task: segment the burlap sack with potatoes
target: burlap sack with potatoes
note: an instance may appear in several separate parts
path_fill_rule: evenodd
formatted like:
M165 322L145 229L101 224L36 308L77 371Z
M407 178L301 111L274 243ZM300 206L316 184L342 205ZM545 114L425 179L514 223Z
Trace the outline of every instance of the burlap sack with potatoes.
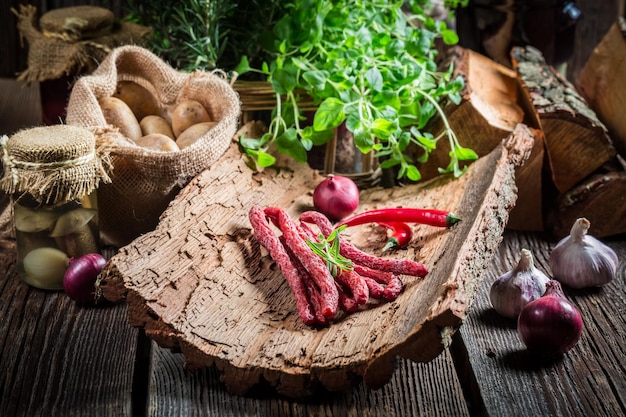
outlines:
M229 146L236 132L240 110L239 96L220 72L199 71L188 73L175 70L150 51L138 46L123 46L113 50L101 63L93 73L77 80L71 92L67 112L67 123L101 131L106 130L108 134L98 136L109 145L112 164L111 183L101 185L98 190L99 217L101 234L104 242L119 246L126 245L140 235L154 229L160 216L173 198L189 181L220 158ZM117 81L134 81L152 92L164 108L171 108L181 100L192 99L201 102L217 125L191 145L176 152L163 152L140 147L120 133L115 127L107 125L98 101L100 97L111 96L115 93Z

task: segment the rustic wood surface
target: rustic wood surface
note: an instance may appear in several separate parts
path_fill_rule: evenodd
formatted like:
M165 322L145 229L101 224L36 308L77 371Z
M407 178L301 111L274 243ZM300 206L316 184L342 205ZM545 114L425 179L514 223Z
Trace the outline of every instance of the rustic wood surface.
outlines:
M623 347L626 314L622 288L626 283L626 235L613 237L608 242L621 257L617 276L611 285L588 294L567 293L580 308L588 325L579 345L555 363L544 364L525 354L514 329L494 315L488 304L487 285L518 260L520 247L532 248L538 267L547 269L547 252L554 243L537 233L505 232L504 239L490 265L464 323L452 339L452 345L430 363L419 363L399 358L391 381L379 390L368 390L361 384L345 394L321 394L309 402L298 402L266 392L255 392L245 397L229 395L215 368L205 368L192 372L185 371L183 355L160 347L128 323L128 305L124 303L88 309L70 304L63 293L34 290L21 283L15 273L13 243L5 228L0 231L0 416L61 416L254 416L507 416L588 416L611 417L626 414L626 357ZM0 132L9 132L14 123L12 111L28 91L16 90L21 97L4 95L4 87L0 92ZM21 114L28 126L40 119L37 112ZM0 211L6 211L8 199L0 193ZM116 250L106 247L105 254L112 255ZM36 99L29 108L37 107Z
M554 244L545 241L532 234L507 234L480 290L480 294L453 344L457 356L466 355L473 382L472 397L481 399L474 415L512 416L617 416L626 414L626 366L626 348L622 342L626 337L626 297L623 290L626 277L626 246L623 239L606 242L617 252L620 262L616 279L604 287L577 291L565 289L565 295L579 308L586 328L577 346L562 358L555 360L541 360L529 354L517 336L515 324L495 313L488 301L489 286L501 274L509 270L519 259L522 247L532 251L536 267L550 274L549 253Z
M183 350L190 367L219 366L230 392L244 394L263 379L269 382L280 394L301 398L314 392L318 383L331 390L346 391L362 376L369 387L380 387L390 379L396 355L422 362L431 360L447 346L449 336L459 325L485 267L499 241L515 198L514 171L528 156L534 140L525 125L519 125L510 137L486 157L479 160L459 179L441 177L426 183L391 189L377 188L362 190L359 211L377 207L414 206L446 208L464 219L449 231L429 226L416 225L414 242L396 255L424 262L431 271L423 281L404 276L405 289L395 302L371 305L357 314L341 316L329 327L314 329L303 324L298 317L289 287L269 256L262 250L251 232L247 214L252 205L284 207L295 217L301 212L312 208L311 191L321 179L316 172L290 160L262 173L251 172L235 143L220 161L199 176L182 191L163 214L156 230L137 239L114 256L106 269L102 287L104 296L112 301L129 300L131 320L164 346ZM349 229L344 235L364 251L375 253L381 249L386 237L369 226Z

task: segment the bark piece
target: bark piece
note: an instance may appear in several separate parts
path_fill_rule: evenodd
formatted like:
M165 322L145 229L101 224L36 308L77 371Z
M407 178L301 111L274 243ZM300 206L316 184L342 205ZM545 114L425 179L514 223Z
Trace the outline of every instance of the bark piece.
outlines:
M431 271L424 280L402 277L406 287L395 301L378 305L370 305L362 311L339 317L328 327L315 329L304 325L298 317L290 289L272 260L252 235L247 214L253 204L284 207L293 216L312 207L311 191L322 178L306 166L287 159L262 172L252 172L235 144L218 162L198 176L180 193L163 214L156 229L122 248L110 261L103 275L102 289L105 297L111 301L128 300L130 324L143 327L146 333L160 344L183 353L189 368L217 366L230 393L243 394L264 380L280 394L295 398L308 397L320 387L343 392L362 379L372 388L386 384L392 373L397 355L416 361L430 361L441 353L462 321L501 237L515 199L515 168L528 158L533 140L525 126L519 124L514 132L488 155L475 162L461 178L441 177L419 184L389 189L373 188L362 191L360 210L383 207L423 205L450 209L464 219L450 230L416 225L416 239L407 249L386 256L405 257L425 262ZM387 239L368 226L347 229L345 236L362 249L378 254Z
M518 123L525 122L525 113L519 102L519 90L515 72L478 53L465 48L455 47L448 52L447 61L455 67L454 77L459 76L464 79L464 88L462 92L462 100L459 105L449 104L445 109L448 121L462 146L473 149L480 157L489 153L506 137L510 134ZM450 146L445 136L437 144L437 149L432 152L427 162L418 166L423 179L430 179L439 175L438 168L444 168L448 165ZM424 130L438 137L444 130L444 125L440 117L436 117ZM421 149L411 149L412 155L416 158L422 153Z
M524 48L514 47L511 53L514 67L518 74L522 86L536 109L543 132L552 180L560 194L568 191L610 159L615 156L615 150L608 135L608 131L583 99L576 91L573 85L547 64L539 50L529 46Z
M576 86L578 90L608 129L619 155L626 156L626 119L623 114L626 107L626 19L620 17L618 21L613 25L595 49L577 77Z
M568 235L575 220L580 217L586 217L591 222L590 234L597 238L602 238L626 233L626 170L621 161L617 160L610 164L607 164L600 170L566 193L560 195L552 205L546 219L546 229L554 239L559 239Z
M541 197L543 180L542 175L544 155L544 144L539 122L532 104L522 92L515 71L500 64L474 51L465 48L455 47L448 52L448 61L454 65L455 75L463 77L465 85L462 95L462 102L457 106L451 105L446 108L448 120L462 146L471 148L481 157L492 151L515 127L519 123L525 123L532 131L535 141L530 158L523 166L518 167L517 179L518 193L518 201L512 211L507 227L517 230L534 231L543 231L543 207ZM432 153L427 162L419 166L423 179L429 179L439 175L437 169L448 165L450 146L445 138L439 141L437 149ZM443 132L443 123L438 117L426 130L437 136Z

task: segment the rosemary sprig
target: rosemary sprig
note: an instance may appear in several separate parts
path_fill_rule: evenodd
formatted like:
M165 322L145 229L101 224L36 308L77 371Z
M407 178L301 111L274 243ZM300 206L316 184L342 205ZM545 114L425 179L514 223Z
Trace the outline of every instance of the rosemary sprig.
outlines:
M315 254L319 256L326 262L326 266L334 277L339 276L344 271L353 271L353 266L352 261L340 254L340 245L339 234L348 226L341 226L333 231L328 237L325 237L321 234L318 235L318 240L317 242L306 239L307 244Z

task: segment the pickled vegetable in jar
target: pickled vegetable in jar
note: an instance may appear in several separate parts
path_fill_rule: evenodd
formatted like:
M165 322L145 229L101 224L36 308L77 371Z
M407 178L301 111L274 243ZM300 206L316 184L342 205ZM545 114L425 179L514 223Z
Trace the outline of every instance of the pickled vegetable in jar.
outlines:
M63 288L63 277L70 259L90 253L98 253L100 249L96 189L101 181L110 181L106 170L108 154L98 149L94 133L84 128L65 125L56 125L23 130L9 138L5 136L0 139L3 152L4 175L0 182L0 188L11 195L17 254L17 270L23 281L34 287L53 290Z

